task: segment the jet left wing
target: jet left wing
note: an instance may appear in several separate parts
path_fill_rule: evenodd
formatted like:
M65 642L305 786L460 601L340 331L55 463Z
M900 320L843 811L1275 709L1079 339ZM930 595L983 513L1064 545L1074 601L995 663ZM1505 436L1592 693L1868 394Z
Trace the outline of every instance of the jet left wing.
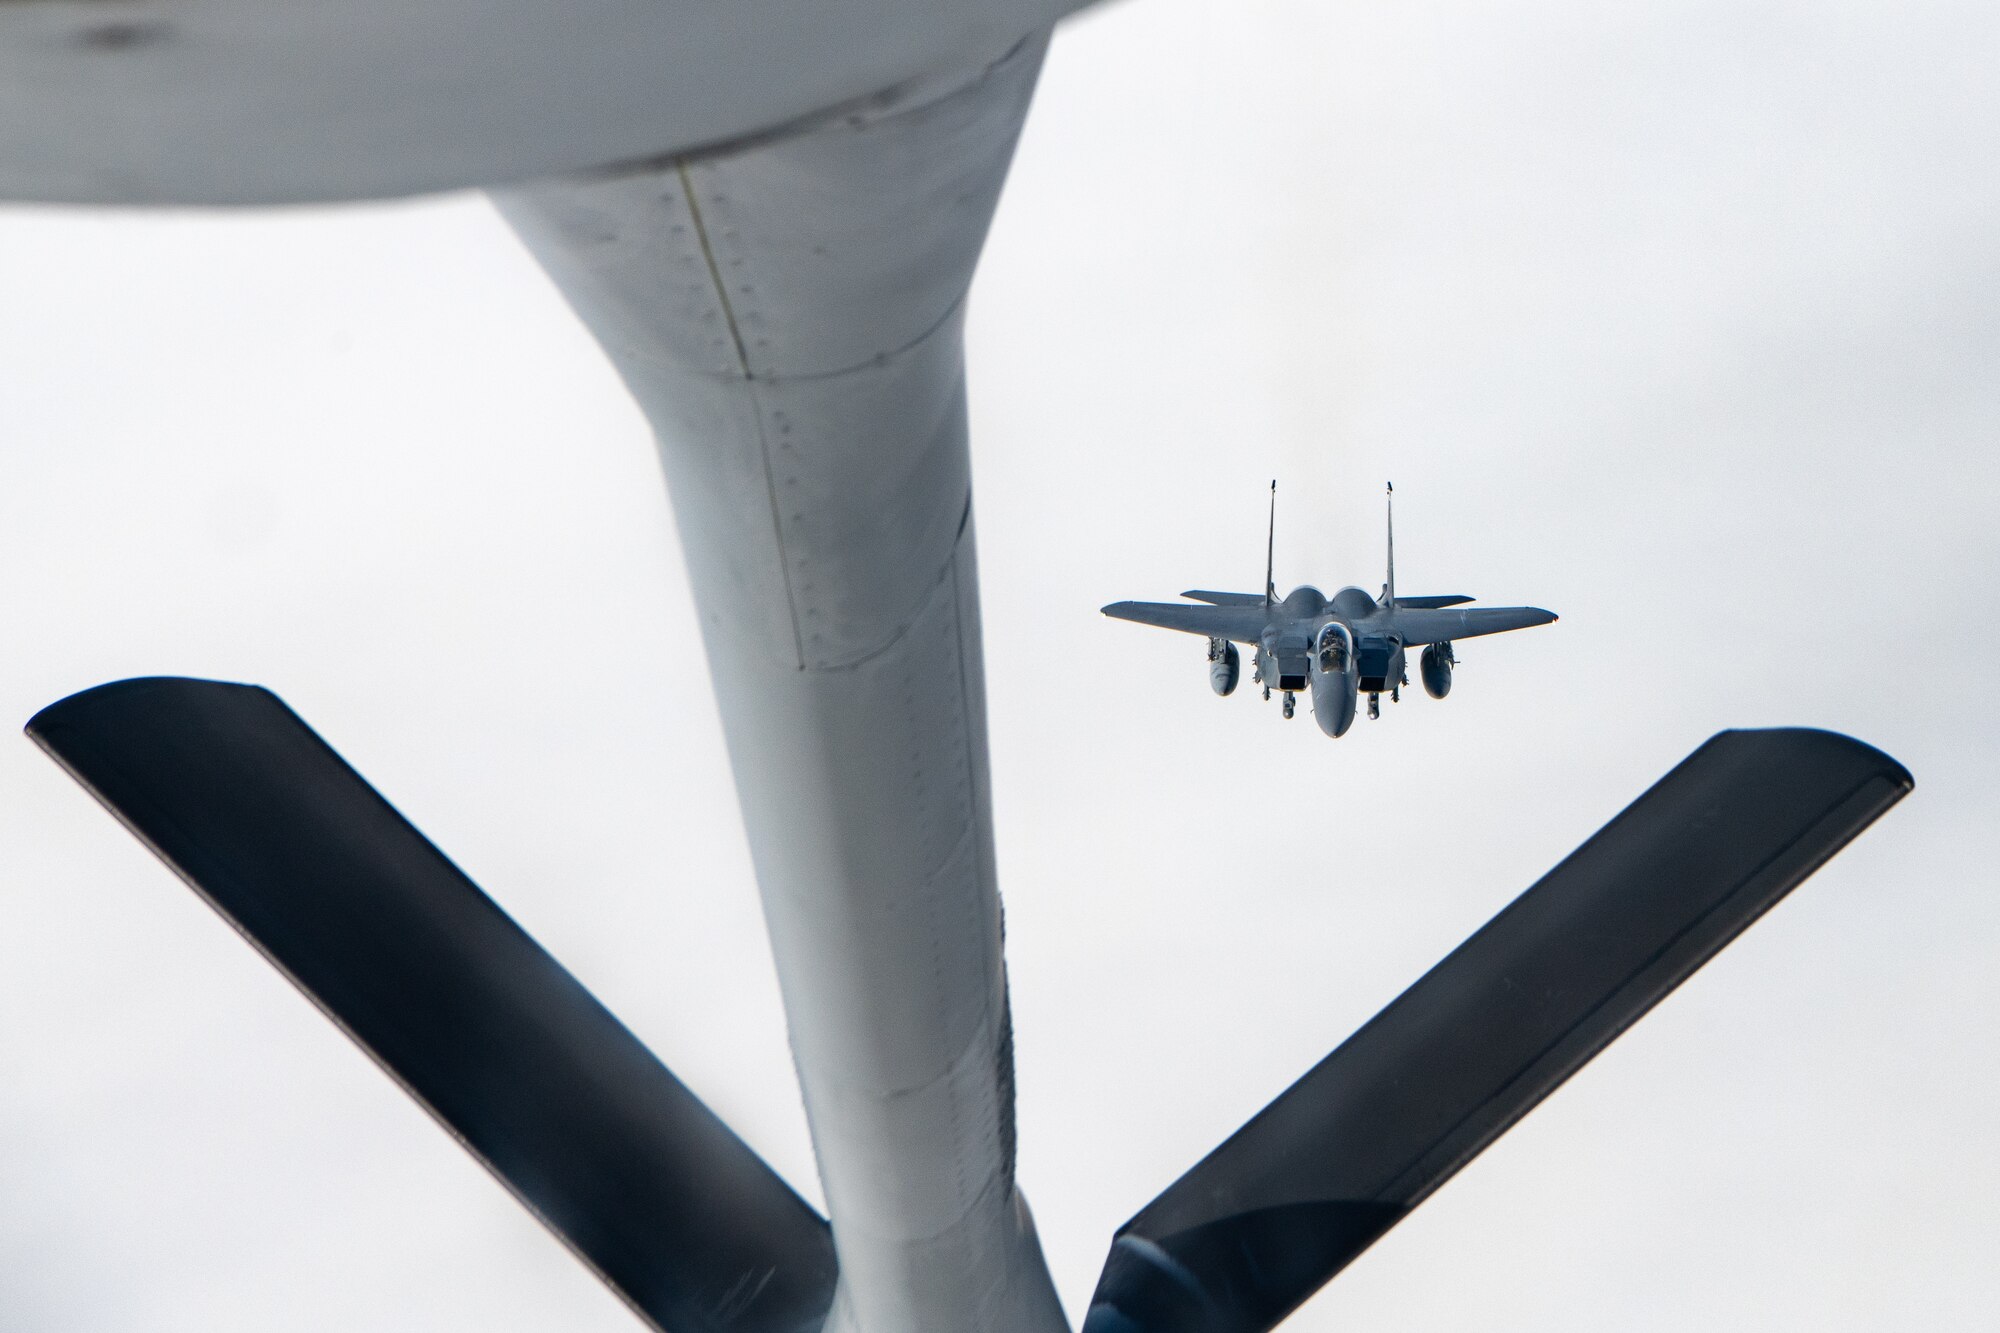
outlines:
M1555 613L1539 608L1525 607L1448 609L1422 609L1399 605L1391 613L1391 625L1406 645L1416 646L1508 631L1551 623L1558 619Z
M1260 599L1256 606L1192 605L1128 601L1111 604L1102 608L1102 613L1110 617L1179 631L1251 644L1258 642L1268 621L1268 611Z

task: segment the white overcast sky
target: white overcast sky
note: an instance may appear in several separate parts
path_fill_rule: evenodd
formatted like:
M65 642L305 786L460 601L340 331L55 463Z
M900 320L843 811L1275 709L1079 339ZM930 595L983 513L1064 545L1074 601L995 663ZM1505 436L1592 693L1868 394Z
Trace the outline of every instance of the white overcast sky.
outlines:
M969 343L1000 852L1018 1029L1022 1175L1065 1297L1080 1314L1113 1228L1706 736L1729 725L1811 724L1854 732L1909 764L1918 792L1355 1265L1289 1325L1300 1330L1979 1330L1999 1304L2000 898L1991 846L2000 803L1994 592L2000 577L2000 16L1980 3L1353 4L1136 0L1071 22L1057 39L975 293ZM0 722L108 678L165 672L250 680L276 688L812 1198L818 1192L683 569L643 423L594 347L481 198L229 217L0 209ZM632 1318L379 1073L25 740L0 741L0 1327L9 1330L627 1330ZM1452 699L1410 698L1336 744L1253 697L1211 698L1198 641L1102 619L1101 603L1259 580L1265 480L1280 476L1279 583L1380 583L1382 480L1399 485L1401 588L1552 607L1558 626L1469 644Z

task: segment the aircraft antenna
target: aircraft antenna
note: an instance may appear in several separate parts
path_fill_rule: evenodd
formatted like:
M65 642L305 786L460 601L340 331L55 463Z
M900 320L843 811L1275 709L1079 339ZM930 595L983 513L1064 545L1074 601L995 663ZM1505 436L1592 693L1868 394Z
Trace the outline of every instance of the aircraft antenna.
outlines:
M1270 486L1270 514L1267 535L1267 565L1265 595L1265 606L1271 606L1275 601L1274 566L1275 503L1276 480L1272 479Z
M1393 605L1395 600L1395 589L1393 535L1393 481L1387 483L1388 506L1387 523L1387 568L1384 598L1386 604Z

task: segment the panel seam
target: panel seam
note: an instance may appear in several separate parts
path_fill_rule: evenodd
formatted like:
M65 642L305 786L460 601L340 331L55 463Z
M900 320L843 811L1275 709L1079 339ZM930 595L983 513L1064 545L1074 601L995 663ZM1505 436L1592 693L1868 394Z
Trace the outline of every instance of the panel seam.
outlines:
M711 278L737 357L744 379L754 379L739 326L716 260L698 200L684 159L676 159L675 167L689 210L696 238Z
M750 406L757 437L767 502L794 641L797 670L803 672L807 667L797 598L793 586L784 527L771 462L769 443L756 376L750 365L745 344L718 265L685 159L676 159L674 166L688 207L691 223L734 347Z
M1010 999L1005 957L1004 903L998 882L997 849L993 846L990 820L983 818L981 772L986 771L975 743L984 730L983 719L976 723L973 717L972 676L966 636L960 563L968 537L972 501L969 490L954 549L947 567L953 600L954 634L957 642L960 689L960 719L966 754L974 876L977 883L989 862L994 866L990 887L994 909L1000 916L999 970L1002 994L1000 1022L1004 1024L1009 1076L1003 1086L995 1086L996 1098L1006 1098L1006 1103L995 1108L1002 1121L1011 1120L1016 1114L1014 1099L1019 1095L1013 1074L1013 1040ZM1016 1169L1014 1154L1006 1152L1000 1175L1009 1190L1013 1187ZM988 1018L993 1018L990 992L985 996Z

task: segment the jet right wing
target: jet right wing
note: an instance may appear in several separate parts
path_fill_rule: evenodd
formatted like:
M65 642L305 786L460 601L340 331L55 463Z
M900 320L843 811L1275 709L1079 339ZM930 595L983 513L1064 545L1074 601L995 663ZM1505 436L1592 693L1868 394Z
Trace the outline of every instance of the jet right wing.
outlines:
M1127 601L1111 604L1102 608L1102 613L1110 617L1158 627L1250 644L1258 642L1269 619L1269 610L1260 597L1256 605L1192 605Z
M1392 610L1394 628L1406 645L1416 646L1508 631L1551 623L1559 618L1553 613L1536 607L1509 607L1450 609L1413 608L1403 601Z

